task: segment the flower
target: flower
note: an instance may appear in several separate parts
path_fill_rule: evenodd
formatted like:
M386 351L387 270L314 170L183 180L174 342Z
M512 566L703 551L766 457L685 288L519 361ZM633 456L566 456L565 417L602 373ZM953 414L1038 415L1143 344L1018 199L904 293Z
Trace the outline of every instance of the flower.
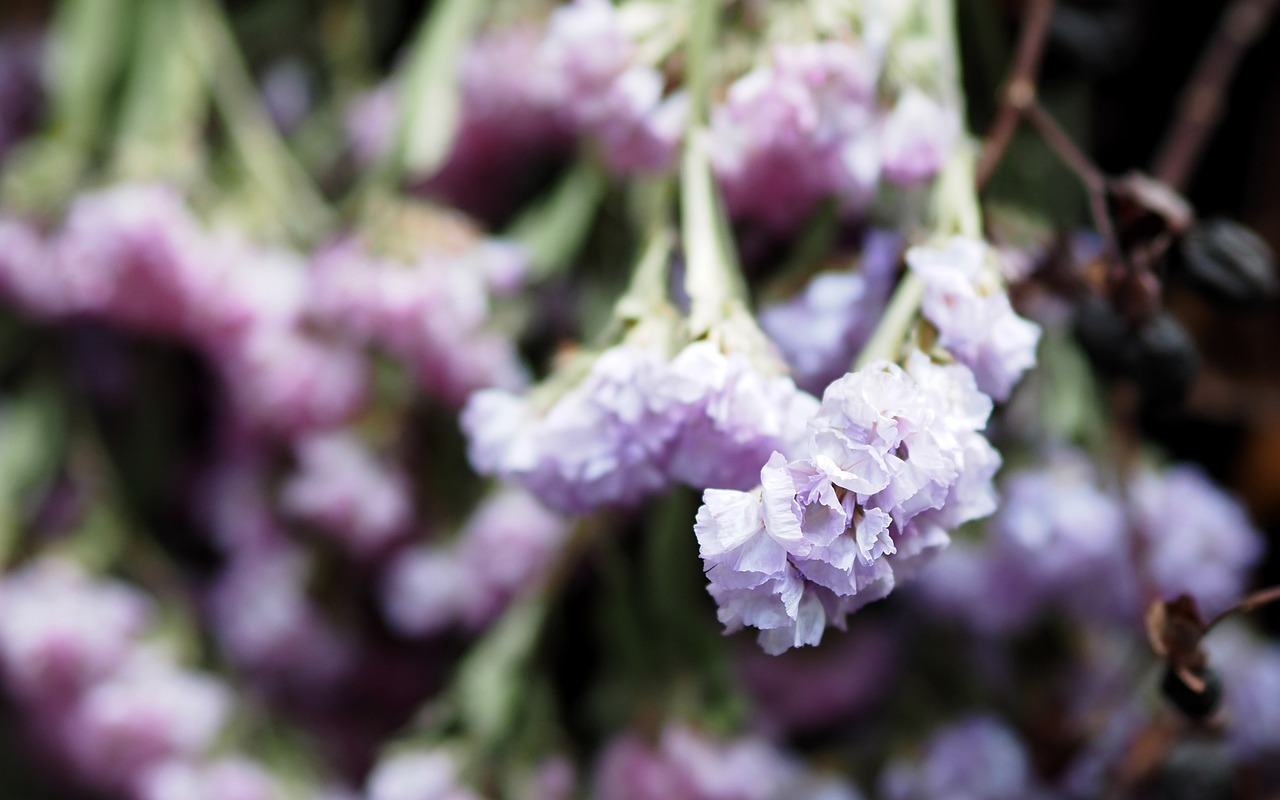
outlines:
M1219 489L1200 468L1190 464L1178 464L1160 473L1146 468L1131 479L1130 495L1144 549L1143 567L1145 576L1164 599L1184 593L1192 595L1203 613L1213 615L1225 609L1242 596L1248 585L1249 573L1265 552L1264 540L1239 502Z
M1014 732L997 719L979 714L941 728L931 736L918 763L913 764L903 761L892 763L880 777L880 796L886 800L931 800L942 797L970 800L1031 800L1048 796L1033 775L1026 748Z
M914 185L932 177L939 172L959 137L961 126L955 108L943 105L916 87L907 87L898 98L894 107L883 120L880 135L880 152L883 175L886 180L899 185Z
M940 346L973 371L980 389L997 401L1005 400L1023 373L1035 364L1035 352L1040 334L1039 327L1015 313L989 264L994 252L987 244L977 239L956 236L940 247L917 246L906 251L908 266L927 283L922 306L925 318L938 330Z
M367 800L477 800L477 795L458 784L457 766L449 753L441 750L419 750L398 753L380 760L368 777L366 791Z
M355 555L363 557L375 555L406 531L412 521L413 512L408 477L379 462L357 437L347 431L309 435L295 443L299 469L285 481L280 490L280 506L286 515L309 522L327 533Z
M163 763L148 771L141 781L141 787L137 794L138 800L272 800L278 797L278 787L264 768L249 759L232 757L201 764L178 760Z
M50 557L27 565L0 580L0 668L11 691L24 701L42 704L68 701L112 673L130 654L134 640L150 622L154 611L148 598L124 584L93 580L72 562Z
M720 619L730 632L745 626L761 628L760 642L767 652L779 653L793 646L818 643L827 624L843 627L846 614L891 592L897 580L911 576L929 555L948 542L947 530L995 509L991 480L1000 459L981 434L991 409L990 400L976 390L972 375L963 365L937 366L918 352L909 359L907 369L879 361L834 382L824 394L819 412L810 420L803 457L792 461L775 452L760 472L760 487L750 492L706 490L694 527Z

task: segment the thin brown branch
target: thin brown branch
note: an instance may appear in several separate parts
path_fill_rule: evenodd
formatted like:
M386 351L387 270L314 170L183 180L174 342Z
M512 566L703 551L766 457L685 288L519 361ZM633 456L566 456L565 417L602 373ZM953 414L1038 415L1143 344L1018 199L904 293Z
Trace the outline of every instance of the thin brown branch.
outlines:
M1121 255L1118 241L1108 205L1107 177L1065 131L1045 108L1033 100L1024 110L1025 117L1037 130L1045 141L1055 153L1080 179L1086 190L1094 223L1109 254L1117 258Z
M1204 52L1180 98L1177 113L1154 162L1154 176L1175 189L1183 189L1221 117L1227 89L1245 52L1266 30L1279 2L1275 0L1235 0L1222 16L1216 32Z
M1237 613L1249 613L1261 607L1280 600L1280 586L1273 586L1250 594L1216 616L1205 626L1202 636L1223 620Z
M1055 0L1031 0L1023 19L1014 62L1001 93L1000 106L992 126L985 139L976 170L976 183L980 189L988 182L999 164L1021 120L1023 112L1036 97L1036 79L1042 58L1049 25Z

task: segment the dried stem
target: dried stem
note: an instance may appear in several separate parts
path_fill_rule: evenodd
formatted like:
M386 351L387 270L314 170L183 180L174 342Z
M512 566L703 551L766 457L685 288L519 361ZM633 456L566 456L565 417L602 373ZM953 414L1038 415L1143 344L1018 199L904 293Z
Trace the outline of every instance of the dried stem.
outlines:
M1205 626L1202 636L1223 620L1236 613L1249 613L1261 607L1280 600L1280 586L1273 586L1250 594L1216 616Z
M1226 91L1244 54L1266 29L1278 4L1278 0L1235 0L1223 14L1217 30L1198 63L1191 79L1182 92L1176 117L1155 159L1154 176L1175 189L1183 189L1221 116Z
M1108 205L1108 180L1104 174L1061 127L1045 108L1033 99L1024 110L1025 117L1037 130L1062 161L1079 177L1088 194L1092 217L1109 253L1117 259L1121 256L1114 225L1112 221Z
M1049 25L1055 0L1030 0L1029 7L1023 19L1014 62L1003 88L999 110L984 143L976 171L976 181L979 188L985 186L999 164L1027 108L1036 98L1036 78L1042 58Z

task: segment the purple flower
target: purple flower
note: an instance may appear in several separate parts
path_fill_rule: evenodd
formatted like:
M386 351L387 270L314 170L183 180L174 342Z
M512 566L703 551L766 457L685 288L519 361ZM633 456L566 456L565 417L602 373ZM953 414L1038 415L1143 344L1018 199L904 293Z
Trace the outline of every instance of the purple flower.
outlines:
M1165 599L1186 592L1194 597L1203 613L1213 615L1235 602L1246 591L1251 570L1264 553L1264 541L1239 502L1222 491L1199 468L1189 464L1171 466L1162 473L1143 470L1131 479L1130 494L1143 544L1145 577Z
M212 744L230 712L230 693L221 683L204 675L179 671L164 654L140 649L115 675L89 689L63 722L62 744L79 777L86 783L99 788L122 789L134 787L149 769L173 758L194 758L204 753Z
M1256 759L1280 753L1280 645L1273 640L1264 640L1237 625L1224 625L1204 640L1209 662L1221 675L1224 689L1225 729L1228 744L1239 758Z
M776 47L772 61L733 82L724 101L713 113L710 135L713 165L732 215L751 219L779 232L792 229L826 197L835 195L854 205L863 205L874 189L879 170L876 148L875 86L878 69L869 54L844 42L826 42Z
M856 355L873 331L892 287L893 271L898 262L901 238L897 233L872 229L865 238L858 271L823 271L814 276L799 293L787 301L763 307L759 313L760 325L778 347L789 366L797 384L807 391L820 393L826 386L848 371Z
M988 716L975 716L950 725L938 731L929 739L919 763L895 762L880 777L880 796L886 800L933 800L944 797L956 800L1030 800L1047 795L1034 777L1025 747L1016 734L999 721Z
M1005 400L1024 372L1035 364L1035 352L1040 334L1038 326L1018 316L1011 306L990 263L994 252L981 240L954 237L943 247L914 247L907 251L906 257L909 267L927 283L922 307L924 316L938 331L940 345L974 372L980 389L998 401Z
M307 595L307 561L302 553L281 542L264 547L242 547L212 585L207 599L213 630L219 645L230 660L270 690L282 692L324 691L350 672L355 658L354 645L328 622Z
M694 526L711 589L728 632L747 626L761 628L760 642L767 652L776 654L794 646L818 643L827 624L843 627L845 615L891 592L897 580L912 576L926 558L948 541L946 530L994 510L994 495L990 482L1000 458L980 433L991 409L990 400L976 390L972 376L964 366L937 366L917 352L906 369L880 361L834 382L825 392L819 412L811 419L803 458L791 461L776 452L760 472L761 487L753 492L708 490Z
M273 800L279 796L279 788L269 774L255 762L244 758L224 758L204 765L180 760L165 762L149 770L142 779L136 800Z
M909 86L899 97L894 107L884 119L880 132L880 151L882 171L885 179L898 185L911 185L919 183L937 174L949 156L961 130L960 121L954 107L945 106L918 89Z
M461 404L470 392L485 387L520 388L528 381L512 342L486 326L489 316L490 286L509 292L523 271L523 259L513 246L494 242L475 245L460 254L426 253L413 265L371 256L356 242L347 241L328 248L313 264L314 281L309 305L313 316L363 342L377 344L412 367L424 386L449 404Z
M719 345L705 339L687 345L662 369L648 401L662 408L664 416L683 420L664 463L669 477L697 487L751 488L758 480L760 467L774 451L795 452L805 433L805 425L819 405L814 397L797 389L791 378L767 372L742 353L726 353Z
M685 122L686 110L682 94L664 98L664 80L657 68L636 62L636 47L623 27L618 10L608 0L576 0L553 11L540 52L543 68L556 79L560 106L578 130L598 140L604 160L618 173L661 171L672 167Z
M409 483L406 476L379 462L357 437L347 431L311 435L295 443L299 469L281 486L280 507L288 516L311 523L333 537L353 554L362 557L377 555L408 529L413 517Z
M473 395L462 412L461 424L468 437L471 462L477 469L523 485L553 509L576 514L604 505L631 504L669 484L662 465L677 425L650 407L647 388L653 385L666 360L660 350L624 344L610 348L592 359L584 377L544 408L538 389L524 398L501 390L483 390Z
M366 793L368 800L478 800L478 795L459 785L456 763L448 752L441 750L418 750L398 753L382 759L374 768L367 780Z
M76 695L112 673L130 655L135 639L151 621L153 608L147 597L123 584L91 580L75 563L47 557L5 577L0 583L0 668L11 691L26 702L41 704L73 701Z
M665 729L656 747L650 747L634 735L625 735L613 741L599 758L592 800L859 800L860 796L850 785L833 778L824 778L808 772L788 756L762 740L750 738L722 741L709 739L684 726L672 725Z
M458 624L473 630L484 626L500 613L514 597L535 587L550 567L569 530L565 521L547 510L531 495L515 488L505 488L490 496L479 506L455 540L443 545L431 545L401 550L385 572L381 589L384 609L393 627L406 636L428 635Z

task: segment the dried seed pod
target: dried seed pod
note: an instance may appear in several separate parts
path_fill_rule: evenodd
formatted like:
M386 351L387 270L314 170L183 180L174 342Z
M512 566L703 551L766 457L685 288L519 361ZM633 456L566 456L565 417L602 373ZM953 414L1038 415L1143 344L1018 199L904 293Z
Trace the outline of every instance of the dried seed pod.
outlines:
M1199 357L1195 344L1183 326L1169 312L1161 311L1143 323L1136 333L1139 358L1136 377L1145 402L1152 407L1169 408L1179 405L1187 395L1199 367Z
M1166 667L1161 684L1161 689L1166 698L1188 718L1197 721L1205 719L1216 711L1222 701L1222 681L1217 672L1207 665L1195 671L1176 666L1171 660Z
M1277 275L1274 253L1265 241L1248 227L1229 219L1214 219L1196 223L1182 238L1173 265L1194 287L1215 301L1235 306L1256 306L1280 296L1280 279Z

